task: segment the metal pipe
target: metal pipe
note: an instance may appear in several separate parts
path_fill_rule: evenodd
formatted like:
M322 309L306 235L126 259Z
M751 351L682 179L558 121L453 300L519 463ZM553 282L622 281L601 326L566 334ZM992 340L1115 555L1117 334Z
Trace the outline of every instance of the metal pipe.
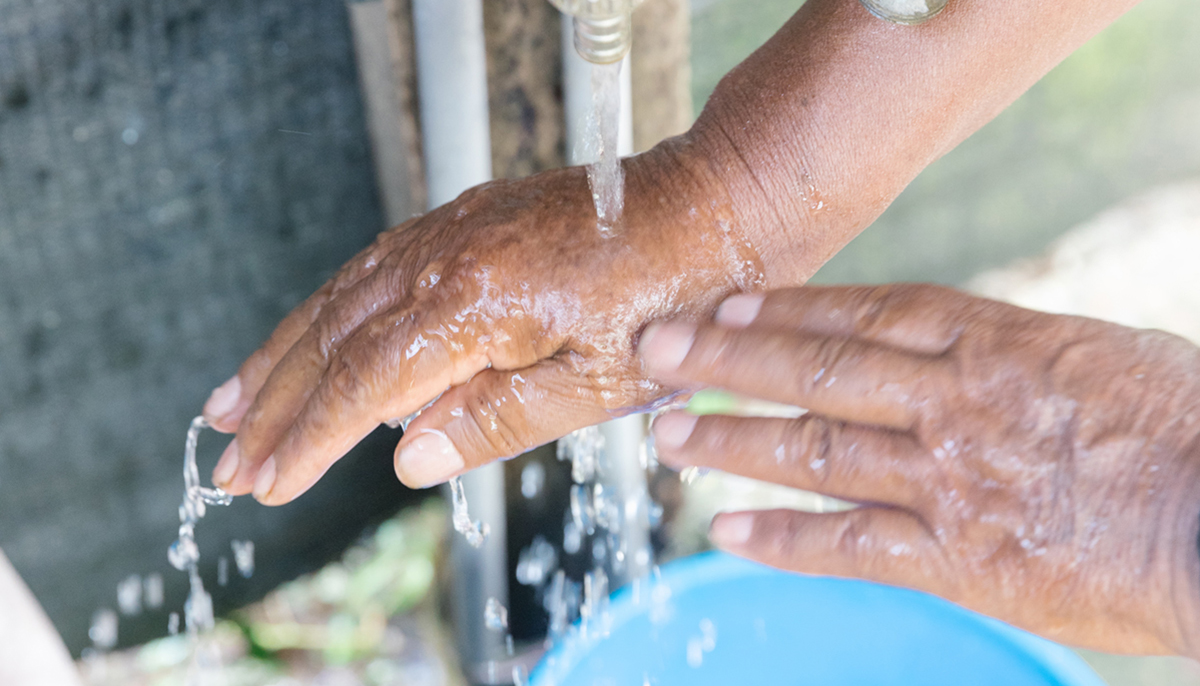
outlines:
M594 151L589 150L589 136L593 134L588 122L595 109L592 81L593 64L571 48L575 33L575 21L565 14L562 19L564 106L566 121L568 158L571 164L585 164L593 162ZM639 452L646 435L646 422L642 415L633 415L607 422L599 427L604 438L607 470L603 480L605 489L621 504L622 517L626 512L625 503L634 500L642 503L648 491L645 472L640 463ZM645 574L652 562L641 552L650 550L649 518L644 508L637 508L633 515L621 522L624 564L614 570L616 550L607 562L610 588L615 589ZM618 139L618 154L625 156L633 153L633 126L630 57L626 55L621 67L620 82L620 115Z
M588 150L589 140L589 120L595 107L591 78L593 65L572 48L574 32L574 22L572 17L564 14L561 19L561 32L563 63L564 108L568 162L573 165L587 164L595 161ZM618 155L625 156L633 153L633 113L631 101L632 86L631 79L630 57L626 55L622 62L620 76L620 121L618 139Z
M942 11L947 4L948 0L860 0L861 4L878 17L891 22L899 24L916 25L931 19Z
M429 193L429 207L433 208L452 200L468 188L490 180L492 176L486 61L483 25L482 0L413 0L414 35L423 149Z
M414 33L422 136L430 208L444 204L471 187L492 179L486 56L483 26L482 0L413 0ZM487 523L491 530L481 549L472 548L463 537L451 531L450 557L455 574L452 601L457 642L462 666L467 675L479 674L488 663L506 659L504 634L485 627L485 606L490 597L508 606L508 580L504 480L503 465L499 462L475 470L461 478L472 517Z
M632 42L632 30L631 13L643 0L549 0L555 7L572 18L572 40L563 44L564 51L572 44L576 52L590 62L598 64L613 64L627 56Z

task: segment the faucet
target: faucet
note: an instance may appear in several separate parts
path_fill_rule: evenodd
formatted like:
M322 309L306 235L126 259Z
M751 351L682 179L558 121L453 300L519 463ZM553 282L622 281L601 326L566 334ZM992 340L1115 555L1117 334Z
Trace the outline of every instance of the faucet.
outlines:
M948 0L860 0L861 4L873 14L882 19L895 23L913 25L922 23L932 18L943 10L947 4Z
M572 17L575 49L584 59L595 64L610 64L620 61L629 51L632 37L631 13L643 0L548 0L559 10Z

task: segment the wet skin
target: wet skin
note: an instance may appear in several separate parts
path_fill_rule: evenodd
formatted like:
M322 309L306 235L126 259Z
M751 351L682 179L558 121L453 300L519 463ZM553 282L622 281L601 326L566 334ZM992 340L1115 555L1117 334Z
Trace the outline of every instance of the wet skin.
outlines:
M702 466L818 492L863 505L846 513L816 514L782 510L720 514L712 521L712 540L727 550L774 566L807 573L857 577L924 590L1061 642L1113 652L1200 654L1200 349L1175 336L1087 319L1034 312L932 285L805 288L736 296L723 303L713 321L652 324L639 343L648 370L666 385L689 388L712 386L810 409L799 419L736 418L671 412L658 418L654 432L661 461L675 467Z
M987 121L1071 51L1133 4L1133 0L1012 0L1007 3L956 3L926 25L905 28L876 19L855 0L810 0L769 42L721 81L692 130L626 162L626 210L613 238L598 233L582 169L549 172L518 181L487 184L382 236L280 324L275 332L207 402L203 413L213 426L238 435L214 471L214 480L236 494L252 492L265 504L280 504L297 497L376 424L407 415L454 387L413 425L398 447L397 474L407 485L427 486L468 468L546 442L581 426L643 406L669 393L647 380L633 360L636 334L652 319L676 312L706 312L728 293L798 285L875 218L920 170Z
M688 157L664 146L628 163L627 221L618 224L616 238L599 233L582 167L557 171L518 181L493 183L471 190L456 201L382 235L279 326L269 341L244 364L237 377L237 404L213 425L239 434L218 465L214 480L236 495L250 492L267 505L286 502L311 486L326 469L379 424L410 415L440 396L410 427L397 451L397 473L409 486L431 486L461 472L649 404L669 393L643 375L630 341L653 317L710 311L723 295L762 287L762 266L756 254L731 226L726 202L694 203Z
M893 26L870 15L856 0L809 0L775 37L723 79L691 131L626 161L626 211L611 238L598 232L585 175L578 167L474 188L458 199L384 234L282 322L268 341L210 398L203 413L217 429L238 434L213 473L215 483L273 506L296 498L376 425L411 414L436 398L397 445L396 472L410 486L430 486L473 467L549 441L580 427L660 402L676 391L646 375L634 352L641 330L656 318L707 316L729 294L798 286L876 217L922 169L988 121L1062 59L1135 3L1131 0L1010 0L1004 3L954 2L934 20L917 27ZM1081 513L1074 534L1084 538L1091 516L1128 540L1109 562L1135 562L1142 532L1106 510L1108 493L1094 477L1063 501L1062 471L1046 468L1047 482L1034 486L1033 473L999 461L983 492L969 478L978 461L966 452L1008 435L1002 424L988 425L981 407L958 419L979 433L969 448L946 430L963 466L930 473L942 512L952 512L957 492L967 507L1012 501L1003 521L987 526L956 528L948 515L919 539L912 515L873 508L844 521L876 518L927 551L938 541L938 553L894 555L930 573L909 574L918 587L937 577L950 597L1012 617L998 595L1047 591L1022 625L1091 645L1127 637L1123 651L1179 649L1182 633L1158 632L1133 598L1135 580L1160 599L1171 580L1143 564L1127 564L1081 594L1129 618L1128 636L1113 633L1061 602L1072 582L1052 544L1072 537L1046 525L1050 514L1021 506L1040 487L1041 501ZM911 431L918 417L901 380L867 399L871 414L854 420ZM1025 409L1033 386L997 383L983 367L958 369L961 399L997 391L993 404ZM1178 474L1128 517L1164 525L1191 485ZM1012 330L990 341L1002 359L1043 359ZM968 556L993 544L1022 516L1033 526L1010 553ZM993 590L950 579L954 560L970 560ZM939 341L935 327L896 325L915 341ZM912 368L911 346L896 346L894 375ZM884 481L917 489L904 461ZM1156 558L1185 553L1164 543L1149 546ZM822 412L849 411L858 401L844 398ZM1045 554L1020 558L1022 539ZM1047 422L1067 410L1048 405ZM1094 454L1111 455L1116 448L1091 446ZM1140 484L1141 471L1120 477ZM779 537L800 532L784 525ZM841 378L831 388L851 388Z

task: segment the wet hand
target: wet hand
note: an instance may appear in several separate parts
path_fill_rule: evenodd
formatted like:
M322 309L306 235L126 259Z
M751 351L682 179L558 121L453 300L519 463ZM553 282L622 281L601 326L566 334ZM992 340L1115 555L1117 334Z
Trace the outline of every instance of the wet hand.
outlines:
M747 247L719 191L705 185L703 165L691 166L687 155L666 145L626 162L626 212L612 237L600 233L583 168L573 168L477 187L449 204L385 233L282 322L269 339L207 403L204 414L217 429L238 433L214 470L214 481L236 495L251 492L266 505L286 503L311 486L330 466L379 424L407 417L441 396L410 425L396 452L396 472L408 486L428 486L495 459L508 456L654 401L666 392L644 376L635 355L633 338L652 318L710 311L725 294L755 287L762 275L754 252Z
M1178 337L1080 318L1038 313L931 286L799 288L726 300L711 323L654 325L641 338L640 351L651 374L668 385L684 388L711 386L810 409L798 420L669 414L660 417L654 432L661 459L669 465L707 467L835 496L862 506L839 514L814 514L783 510L720 514L714 519L710 536L725 550L781 568L815 574L855 577L924 590L1058 641L1114 652L1200 654L1200 350Z

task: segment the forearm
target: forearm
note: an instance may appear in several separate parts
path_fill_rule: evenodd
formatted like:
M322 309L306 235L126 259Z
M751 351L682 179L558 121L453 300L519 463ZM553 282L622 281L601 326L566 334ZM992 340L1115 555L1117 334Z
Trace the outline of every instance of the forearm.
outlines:
M874 220L921 170L985 124L1076 48L1136 4L1136 0L1092 0L979 2L952 0L945 12L921 26L895 26L871 15L855 0L811 0L765 45L723 79L687 138L707 162L710 177L723 186L741 230L761 255L770 286L801 284L838 250Z

